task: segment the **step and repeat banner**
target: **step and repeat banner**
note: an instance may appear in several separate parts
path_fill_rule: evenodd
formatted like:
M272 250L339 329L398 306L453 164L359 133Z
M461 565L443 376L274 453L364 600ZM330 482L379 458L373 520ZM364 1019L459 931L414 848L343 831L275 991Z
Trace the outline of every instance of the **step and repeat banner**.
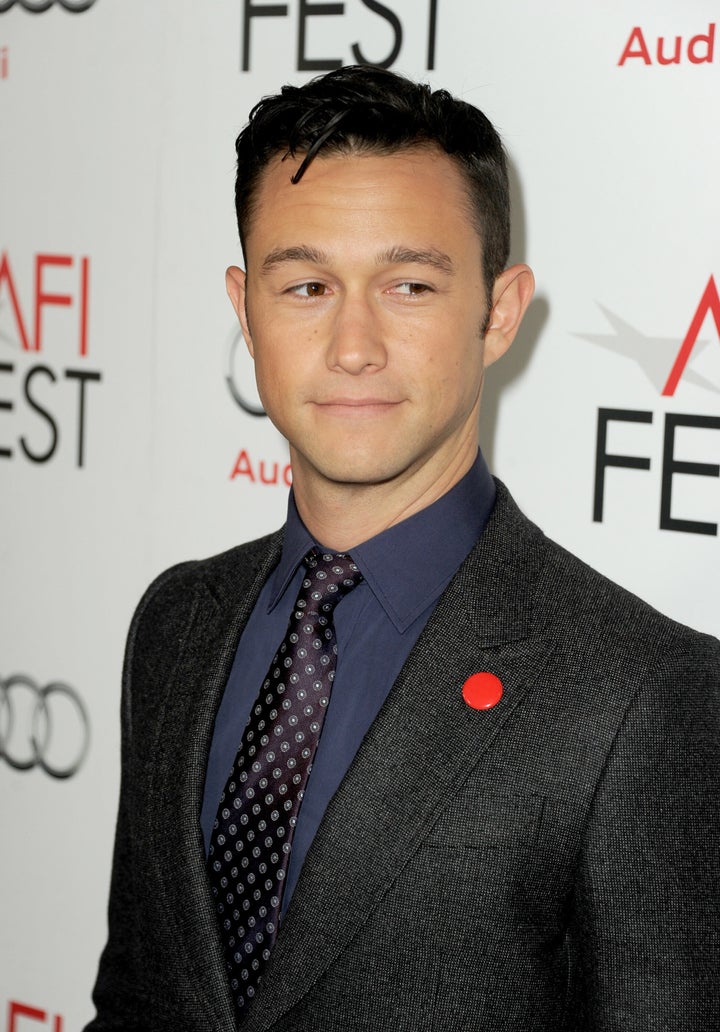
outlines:
M102 944L119 773L119 687L124 638L134 605L151 577L173 562L221 550L281 525L290 477L287 448L262 413L245 348L224 290L224 267L241 261L233 210L234 138L259 97L330 68L357 61L387 66L446 88L482 108L500 129L511 155L514 202L513 257L534 267L539 290L514 349L489 374L481 422L483 446L492 467L547 533L670 616L710 633L720 633L720 249L720 141L716 130L720 97L720 10L715 2L527 0L345 0L341 2L226 0L0 0L0 632L0 1032L75 1032L91 1015L90 992Z

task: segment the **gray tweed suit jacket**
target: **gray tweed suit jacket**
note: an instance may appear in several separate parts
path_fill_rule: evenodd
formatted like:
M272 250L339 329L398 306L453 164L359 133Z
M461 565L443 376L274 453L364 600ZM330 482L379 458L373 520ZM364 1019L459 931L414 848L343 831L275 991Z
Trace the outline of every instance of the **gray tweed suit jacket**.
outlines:
M244 1032L473 1030L491 1032L720 1030L720 643L663 618L546 539L519 511L500 484L496 508L486 531L445 592L338 791L312 846ZM281 533L202 562L184 564L163 574L146 593L132 625L124 674L122 786L110 904L110 932L94 991L98 1016L87 1032L231 1032L235 1025L208 883L198 819L214 719L238 640L261 586L280 556ZM460 697L463 680L480 669L498 674L504 686L502 701L488 712L469 709Z

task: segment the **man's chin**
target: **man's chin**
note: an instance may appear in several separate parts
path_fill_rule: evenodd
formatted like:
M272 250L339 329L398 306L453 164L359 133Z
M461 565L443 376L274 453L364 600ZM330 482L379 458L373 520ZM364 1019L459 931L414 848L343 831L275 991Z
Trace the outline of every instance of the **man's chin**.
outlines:
M329 485L345 486L349 489L378 486L390 483L394 480L400 480L407 471L407 467L401 463L378 460L377 456L344 456L338 456L335 461L327 461L327 455L321 465L309 467L302 461L293 463L293 477L308 475L312 478L324 481Z

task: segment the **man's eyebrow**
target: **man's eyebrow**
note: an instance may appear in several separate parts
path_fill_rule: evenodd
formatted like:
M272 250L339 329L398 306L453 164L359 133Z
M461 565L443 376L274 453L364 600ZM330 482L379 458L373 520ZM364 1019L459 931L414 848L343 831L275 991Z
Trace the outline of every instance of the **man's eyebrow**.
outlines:
M435 248L416 249L398 245L377 254L375 261L378 266L398 264L415 264L426 265L446 274L451 274L454 268L452 260L449 255ZM305 262L317 265L331 265L331 260L326 253L309 245L296 245L288 247L273 249L265 258L260 269L263 273L271 271L281 264L292 262Z
M453 262L449 255L435 248L423 249L416 249L400 246L395 246L377 256L376 261L378 265L393 264L418 264L431 266L441 272L448 274L453 272Z
M307 245L296 245L291 247L273 249L265 258L260 271L267 272L284 263L291 262L306 262L319 265L329 265L329 258L324 252Z

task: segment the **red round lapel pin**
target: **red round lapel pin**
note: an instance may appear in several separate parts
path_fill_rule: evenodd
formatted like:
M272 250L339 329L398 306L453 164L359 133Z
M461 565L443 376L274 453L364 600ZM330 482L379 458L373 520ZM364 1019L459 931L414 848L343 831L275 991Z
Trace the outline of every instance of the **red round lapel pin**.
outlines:
M501 699L503 692L503 687L499 677L489 672L478 672L471 675L463 684L462 695L464 700L471 708L479 710L486 710L495 706Z

